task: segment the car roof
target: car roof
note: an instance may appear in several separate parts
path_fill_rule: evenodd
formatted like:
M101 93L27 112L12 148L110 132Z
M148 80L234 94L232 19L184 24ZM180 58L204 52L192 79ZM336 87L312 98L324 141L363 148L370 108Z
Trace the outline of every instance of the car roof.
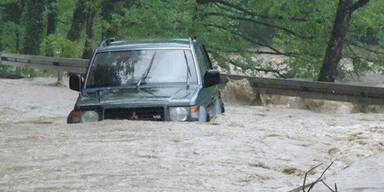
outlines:
M190 43L191 43L190 39L186 38L181 38L179 39L150 39L128 40L122 40L110 42L108 45L103 45L98 48L98 52L113 51L131 50L140 49L190 49Z

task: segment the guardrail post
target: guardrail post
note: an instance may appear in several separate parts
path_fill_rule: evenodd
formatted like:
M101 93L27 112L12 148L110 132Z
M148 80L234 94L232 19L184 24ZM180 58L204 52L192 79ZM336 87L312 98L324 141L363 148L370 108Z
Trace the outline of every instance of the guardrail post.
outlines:
M15 70L16 74L16 75L20 75L21 77L22 73L22 68L20 67L16 67L16 72Z
M63 82L63 72L59 71L57 74L58 76L57 83L62 84Z
M36 73L35 69L31 68L33 69L29 69L29 74L30 72L29 76L30 74L30 78L32 78L36 77Z

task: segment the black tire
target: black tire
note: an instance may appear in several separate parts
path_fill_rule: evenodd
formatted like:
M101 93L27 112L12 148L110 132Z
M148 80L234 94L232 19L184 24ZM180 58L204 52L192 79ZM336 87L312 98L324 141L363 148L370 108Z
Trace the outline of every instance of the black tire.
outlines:
M67 124L72 124L73 122L72 117L72 113L74 112L70 112L70 113L67 118Z
M200 106L199 115L199 120L197 121L202 122L208 122L209 120L209 114L205 107L204 106Z

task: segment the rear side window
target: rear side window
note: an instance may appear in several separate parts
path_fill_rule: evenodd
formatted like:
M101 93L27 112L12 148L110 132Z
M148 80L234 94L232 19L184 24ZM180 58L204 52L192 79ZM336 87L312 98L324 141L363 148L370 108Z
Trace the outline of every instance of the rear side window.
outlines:
M204 58L206 62L208 69L213 69L212 64L207 51L206 50L204 45L203 45L200 47L203 53Z
M204 75L208 69L208 63L206 59L206 57L202 49L201 50L201 46L196 46L196 57L200 68L201 74L203 77Z

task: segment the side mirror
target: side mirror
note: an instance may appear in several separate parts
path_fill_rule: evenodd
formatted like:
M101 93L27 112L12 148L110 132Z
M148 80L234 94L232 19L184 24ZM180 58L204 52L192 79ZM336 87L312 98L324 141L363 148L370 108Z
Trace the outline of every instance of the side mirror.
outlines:
M81 75L71 75L69 79L69 86L71 90L78 91L80 92L82 87L82 80Z
M209 87L216 85L218 85L220 82L220 72L216 70L209 70L205 73L204 78L203 86L204 88Z

